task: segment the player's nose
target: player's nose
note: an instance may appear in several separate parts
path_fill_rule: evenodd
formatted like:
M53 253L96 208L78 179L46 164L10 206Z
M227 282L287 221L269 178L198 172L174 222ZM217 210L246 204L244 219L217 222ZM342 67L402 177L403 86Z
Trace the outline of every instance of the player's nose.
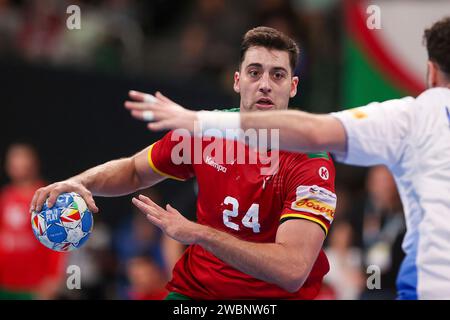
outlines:
M259 91L265 94L269 93L272 91L270 82L270 78L268 74L266 73L264 73L260 79L259 84Z

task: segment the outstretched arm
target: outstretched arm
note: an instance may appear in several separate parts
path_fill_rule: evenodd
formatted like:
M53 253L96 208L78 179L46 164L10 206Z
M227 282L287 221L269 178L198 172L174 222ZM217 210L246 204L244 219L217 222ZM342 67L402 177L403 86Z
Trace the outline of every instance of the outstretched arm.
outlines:
M346 135L344 127L339 120L332 116L327 114L315 114L294 110L285 110L281 111L274 111L247 113L240 114L240 125L243 130L252 129L280 129L280 149L302 152L329 151L331 152L342 153L346 151Z
M172 101L158 92L155 96L130 90L130 98L134 101L127 101L124 106L131 111L133 116L139 119L149 121L148 128L153 131L183 128L193 132L200 129L207 136L209 129L219 129L224 137L226 129L279 129L280 139L279 149L302 152L327 151L343 154L346 150L346 132L340 121L334 117L328 114L319 115L295 110L269 111L245 113L229 113L213 111L201 111L197 112L186 109ZM213 135L219 131L209 131Z
M275 243L258 243L241 240L229 234L210 227L192 222L183 217L180 213L169 205L165 210L146 197L140 194L139 198L133 198L133 203L146 215L148 220L157 226L170 237L185 244L198 244L235 268L254 277L279 286L289 292L295 292L299 290L307 278L316 260L322 246L325 236L323 230L315 223L305 220L289 220L281 224L278 229Z

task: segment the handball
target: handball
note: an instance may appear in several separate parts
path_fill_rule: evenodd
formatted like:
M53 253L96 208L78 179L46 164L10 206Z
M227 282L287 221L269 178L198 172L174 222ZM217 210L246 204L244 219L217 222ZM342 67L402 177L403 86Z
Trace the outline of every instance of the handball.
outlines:
M67 252L81 247L88 239L93 229L93 217L91 212L89 211L85 202L80 195L74 192L64 193L59 195L54 205L49 209L47 205L47 200L44 204L40 212L33 211L31 215L31 223L33 232L39 242L48 248L60 252Z

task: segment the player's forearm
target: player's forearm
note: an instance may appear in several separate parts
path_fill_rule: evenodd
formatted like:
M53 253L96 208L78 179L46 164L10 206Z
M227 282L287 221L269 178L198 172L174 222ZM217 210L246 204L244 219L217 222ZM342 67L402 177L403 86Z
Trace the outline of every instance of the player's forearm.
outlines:
M113 160L92 168L69 179L82 183L93 195L100 196L118 196L128 194L140 189L143 187L140 179L136 172L133 158L123 158L125 159Z
M212 253L219 258L242 272L264 281L275 284L290 292L295 292L302 286L308 275L310 268L305 261L302 260L298 250L293 250L281 244L275 243L256 243L241 240L231 235L207 226L202 226L199 231L197 243Z
M243 130L252 129L278 129L280 137L280 149L301 152L333 151L338 152L345 151L345 135L337 120L329 115L323 115L313 114L295 110L284 110L282 111L254 112L241 114L241 127Z

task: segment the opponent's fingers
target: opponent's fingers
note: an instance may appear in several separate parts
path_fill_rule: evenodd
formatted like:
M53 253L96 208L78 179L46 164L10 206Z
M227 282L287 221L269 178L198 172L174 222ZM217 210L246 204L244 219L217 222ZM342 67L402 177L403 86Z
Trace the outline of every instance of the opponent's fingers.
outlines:
M131 110L131 116L139 120L144 120L144 111L136 110ZM150 112L152 111L148 111L146 112Z
M150 94L145 93L132 90L132 91L129 92L129 96L131 99L136 101L139 102L154 103L158 101L158 99L154 96Z
M176 104L176 103L167 97L163 95L160 91L158 91L155 93L155 97L165 102Z
M161 120L161 121L149 123L147 126L150 130L155 131L161 131L167 129L172 129L171 122L170 120Z
M147 110L152 110L157 108L159 106L153 103L139 102L130 101L126 100L124 104L125 108L129 110L136 110L140 111Z
M135 90L130 90L129 93L129 97L133 100L141 102L144 102L146 100L146 96L149 94Z

